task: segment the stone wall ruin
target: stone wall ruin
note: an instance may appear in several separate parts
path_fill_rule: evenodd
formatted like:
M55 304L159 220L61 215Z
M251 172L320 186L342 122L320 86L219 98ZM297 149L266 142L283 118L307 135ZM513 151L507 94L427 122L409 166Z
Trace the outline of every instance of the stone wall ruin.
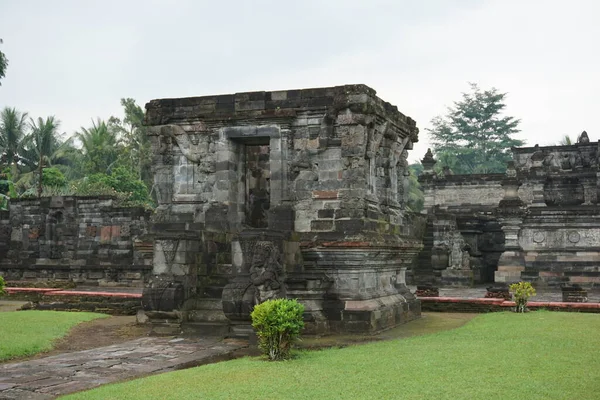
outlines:
M9 210L0 212L0 275L13 284L30 285L52 282L59 284L71 283L87 286L102 286L143 287L151 272L152 252L151 240L146 235L150 213L140 208L124 208L116 206L111 197L92 197L56 196L37 199L10 199Z
M420 248L424 218L406 211L407 154L419 137L415 122L376 96L375 91L361 84L328 88L246 93L191 98L154 100L146 105L146 123L150 128L154 156L153 169L159 202L152 229L155 240L153 277L144 294L145 314L158 326L224 333L243 334L249 330L249 313L255 304L268 298L288 296L299 299L305 306L307 332L322 333L343 330L349 332L375 332L420 316L419 302L405 287L404 271L411 267Z
M430 151L423 161L425 171L420 180L425 193L425 206L429 221L431 243L420 257L420 262L413 274L417 283L469 286L475 283L510 283L522 280L532 281L539 286L583 285L588 288L600 285L600 207L598 203L600 186L600 175L598 168L599 142L590 142L585 131L574 145L513 148L513 161L509 163L506 175L497 174L479 175L447 175L433 173L435 161ZM447 259L451 243L443 239L460 232L456 239L457 243L466 242L471 264L457 272L451 269Z

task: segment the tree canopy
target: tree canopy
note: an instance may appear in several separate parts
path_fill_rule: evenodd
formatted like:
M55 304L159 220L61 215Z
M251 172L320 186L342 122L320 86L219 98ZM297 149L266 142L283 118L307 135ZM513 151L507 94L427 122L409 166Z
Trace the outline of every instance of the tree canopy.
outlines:
M481 90L477 84L470 83L471 91L463 94L460 101L455 102L453 107L449 107L447 115L434 117L431 122L432 128L426 129L432 140L432 146L438 162L437 168L449 167L454 173L463 174L486 173L500 173L506 171L506 164L511 158L510 148L514 146L522 146L524 142L512 136L520 131L518 127L520 120L513 117L501 115L505 108L505 100L507 93L501 93L495 88L487 90Z
M124 204L150 206L152 201L148 188L151 181L150 170L150 143L143 125L144 111L131 99L121 99L124 115L122 119L112 116L105 120L99 118L66 139L59 131L60 122L53 116L45 118L29 118L27 113L6 107L0 113L0 208L5 207L5 197L60 195L112 195Z
M5 77L6 70L8 65L8 60L5 55L1 50L0 52L0 80ZM3 42L1 38L0 40L0 44L4 43ZM0 84L1 86L1 81Z

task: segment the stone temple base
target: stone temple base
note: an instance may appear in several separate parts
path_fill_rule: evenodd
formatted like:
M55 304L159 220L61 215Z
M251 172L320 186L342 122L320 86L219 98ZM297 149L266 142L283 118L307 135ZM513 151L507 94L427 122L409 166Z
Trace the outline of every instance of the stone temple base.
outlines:
M342 302L343 308L339 314L340 318L339 321L329 320L330 327L332 332L341 332L369 334L373 334L419 318L421 313L420 302L413 295L411 299L398 294L369 300L350 300Z
M447 269L442 271L441 276L441 281L443 286L464 287L472 287L474 283L474 274L472 270L453 270Z

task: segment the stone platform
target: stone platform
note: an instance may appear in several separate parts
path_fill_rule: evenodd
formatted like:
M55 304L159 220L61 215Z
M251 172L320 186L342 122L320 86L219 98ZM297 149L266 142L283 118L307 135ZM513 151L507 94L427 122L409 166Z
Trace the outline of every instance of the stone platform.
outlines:
M80 287L74 289L64 290L60 288L33 288L7 287L5 290L7 294L7 299L12 300L22 300L31 302L34 309L45 310L70 311L82 311L97 312L115 315L135 315L141 306L141 289L137 288L114 288Z

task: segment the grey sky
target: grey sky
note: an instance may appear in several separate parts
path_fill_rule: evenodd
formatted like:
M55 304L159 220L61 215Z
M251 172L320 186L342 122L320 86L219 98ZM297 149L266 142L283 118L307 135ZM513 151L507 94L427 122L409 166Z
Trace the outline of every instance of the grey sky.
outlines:
M575 137L585 128L593 141L600 139L600 120L595 115L600 108L600 24L596 23L600 12L600 1L511 0L335 1L240 1L162 1L0 0L0 48L9 58L8 72L0 87L0 107L15 107L35 117L54 115L62 121L62 128L68 135L97 117L121 116L120 97L133 97L142 106L152 98L195 96L257 90L273 90L364 83L377 90L379 96L416 120L421 130L420 139L409 159L421 159L428 145L425 131L432 117L443 113L473 82L509 93L506 113L522 119L520 138L530 144L556 144L565 134Z

